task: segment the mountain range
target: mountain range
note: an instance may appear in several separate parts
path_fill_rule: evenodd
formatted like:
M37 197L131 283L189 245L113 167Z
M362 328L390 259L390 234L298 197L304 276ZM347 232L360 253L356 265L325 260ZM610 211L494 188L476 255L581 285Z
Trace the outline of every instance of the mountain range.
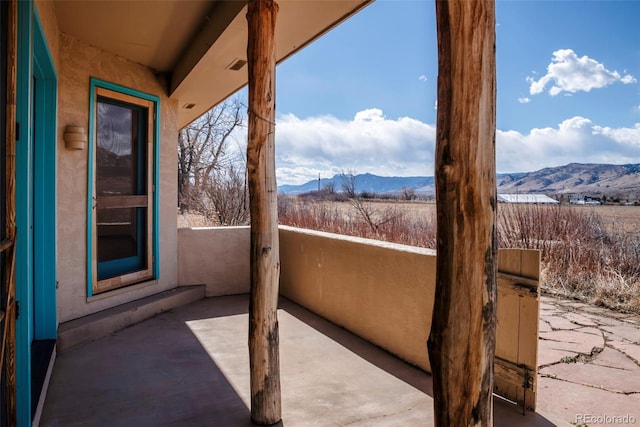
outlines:
M497 174L497 185L499 193L534 193L591 195L596 196L603 195L638 196L640 192L640 164L613 165L609 164L586 164L572 163L562 166L545 168L534 172L508 173ZM433 176L427 177L384 177L367 173L354 176L356 192L385 193L398 193L407 188L421 194L435 194L435 180ZM314 191L328 187L332 187L337 191L342 191L343 175L339 174L331 178L325 178L318 180L313 180L301 185L283 185L278 187L278 192L286 194L300 194Z

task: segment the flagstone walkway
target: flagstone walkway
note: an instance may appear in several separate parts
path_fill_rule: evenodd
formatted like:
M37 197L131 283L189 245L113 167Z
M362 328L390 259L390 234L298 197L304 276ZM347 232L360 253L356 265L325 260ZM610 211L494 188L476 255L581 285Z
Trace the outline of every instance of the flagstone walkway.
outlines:
M605 425L640 424L640 316L620 313L578 302L547 297L542 297L540 309L538 365L539 363L538 408L560 416L568 422L581 426L588 425Z

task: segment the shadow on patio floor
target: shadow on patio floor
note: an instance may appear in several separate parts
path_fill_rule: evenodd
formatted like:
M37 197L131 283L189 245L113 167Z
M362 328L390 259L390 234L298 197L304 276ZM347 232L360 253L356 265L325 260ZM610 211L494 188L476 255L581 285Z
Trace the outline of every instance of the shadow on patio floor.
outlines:
M248 295L205 299L163 314L99 340L58 355L41 419L42 426L250 426L249 366L247 341L248 319ZM427 426L433 423L431 376L287 300L281 300L279 312L283 426ZM495 403L495 426L531 425L544 426L556 425L539 414L522 415L517 408L496 398Z

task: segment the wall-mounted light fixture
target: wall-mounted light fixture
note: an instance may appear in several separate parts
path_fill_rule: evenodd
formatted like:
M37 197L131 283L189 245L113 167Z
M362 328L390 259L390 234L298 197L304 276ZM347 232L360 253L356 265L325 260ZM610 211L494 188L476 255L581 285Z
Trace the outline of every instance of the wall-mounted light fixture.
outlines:
M85 129L83 127L70 125L65 127L65 131L63 136L65 143L65 148L69 150L82 150L86 148L87 141L87 137Z

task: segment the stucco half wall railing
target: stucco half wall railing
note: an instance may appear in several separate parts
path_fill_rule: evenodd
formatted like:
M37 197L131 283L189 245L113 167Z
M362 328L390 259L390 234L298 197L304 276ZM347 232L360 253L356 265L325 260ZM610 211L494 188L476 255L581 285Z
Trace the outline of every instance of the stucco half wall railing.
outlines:
M210 297L248 293L250 285L250 228L246 226L238 227L206 227L178 228L178 284L183 285L205 285L205 296Z
M401 359L430 372L426 343L429 334L435 293L436 255L434 250L289 227L280 225L280 259L281 265L280 294L298 304L396 355ZM503 249L499 251L498 268L497 337L496 349L495 380L497 393L530 409L535 409L536 391L539 300L540 255L537 250ZM249 246L250 232L248 227L179 229L178 234L178 259L180 284L206 284L207 296L247 293L249 289Z

